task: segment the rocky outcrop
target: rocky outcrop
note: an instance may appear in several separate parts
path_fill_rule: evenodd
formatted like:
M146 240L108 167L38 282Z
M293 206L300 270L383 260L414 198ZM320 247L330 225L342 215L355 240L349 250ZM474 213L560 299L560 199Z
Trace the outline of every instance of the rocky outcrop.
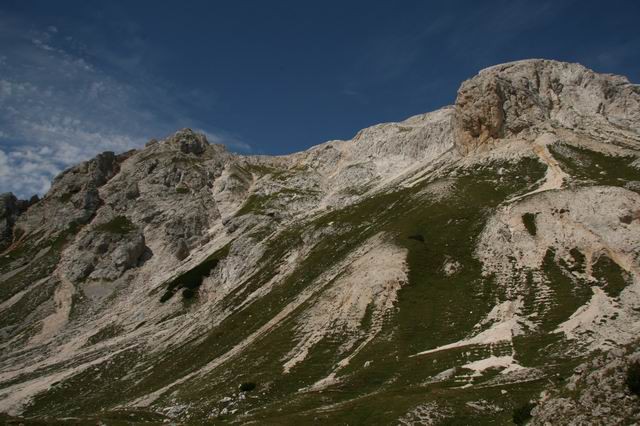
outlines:
M640 361L640 352L629 348L620 348L598 356L576 367L570 377L565 380L565 385L545 391L536 408L532 410L533 417L530 424L543 426L555 424L572 425L595 424L621 425L626 424L634 424L640 421L640 397L631 392L626 381L630 365Z
M0 251L11 242L13 234L13 227L15 220L19 214L19 211L16 205L17 199L13 194L10 193L0 194Z
M87 279L112 281L117 279L127 270L138 265L147 250L143 233L124 216L117 216L107 222L99 224L81 235L75 246L76 250L71 250L66 257L68 262L67 277L74 282L79 282Z
M526 60L496 66L483 70L476 76L464 82L459 89L455 105L454 125L457 147L463 153L504 138L517 137L526 138L538 131L558 127L577 129L596 125L637 132L640 128L640 87L629 82L625 77L595 73L581 65L545 60Z
M205 135L197 133L189 129L182 129L169 138L165 143L177 146L182 153L189 154L200 155L204 153L209 145Z
M19 200L11 193L0 194L0 251L4 250L12 241L14 237L14 225L18 217L32 205L39 201L38 195L34 195L30 200Z
M17 225L26 232L44 232L52 235L66 230L70 227L88 223L94 216L103 203L99 190L103 186L119 172L121 163L134 153L131 151L117 156L112 152L105 152L98 155L93 159L82 163L63 172L55 178L50 189L41 202L36 205L26 214L21 216Z

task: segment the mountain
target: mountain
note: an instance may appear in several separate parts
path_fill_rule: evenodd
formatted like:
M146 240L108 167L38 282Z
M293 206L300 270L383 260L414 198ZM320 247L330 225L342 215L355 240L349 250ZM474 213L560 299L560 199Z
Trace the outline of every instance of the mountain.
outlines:
M350 141L330 141L302 152L284 156L240 156L188 129L124 154L105 152L58 175L44 199L22 202L7 194L0 198L0 406L6 422L106 423L359 424L510 424L530 418L531 424L621 424L640 420L640 403L626 382L640 357L640 87L619 76L596 73L580 65L544 60L526 60L487 68L460 86L455 105L404 120L363 129Z

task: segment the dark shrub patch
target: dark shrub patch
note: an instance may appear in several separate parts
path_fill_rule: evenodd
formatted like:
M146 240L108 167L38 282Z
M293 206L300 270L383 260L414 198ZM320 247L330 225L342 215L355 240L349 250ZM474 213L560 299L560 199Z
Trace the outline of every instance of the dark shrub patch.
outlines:
M620 222L627 224L631 224L632 220L633 222L633 217L630 215L624 215L619 218Z
M227 255L229 246L225 246L207 258L201 263L192 269L183 273L167 284L167 288L165 292L160 298L160 302L163 303L171 298L178 290L183 289L182 295L186 299L194 298L197 294L197 290L200 286L205 278L213 271L220 261Z
M580 252L580 250L574 247L569 252L574 259L576 264L580 265L584 264L586 259L585 255Z
M87 341L86 346L90 346L100 342L116 336L125 330L120 326L115 324L111 324L103 328L99 331L88 338Z
M413 234L415 235L411 235L407 238L414 240L424 243L425 241L424 237L420 234Z
M527 403L513 410L513 423L517 425L524 425L532 417L531 412L536 405L532 403Z
M603 288L609 297L618 297L627 285L628 283L627 273L616 263L607 256L606 255L602 255L593 266L593 276L598 279L599 283Z
M581 273L585 273L586 263L586 259L585 255L581 253L578 248L573 247L569 252L572 257L574 261L572 265L567 265L562 259L560 263L565 267L571 271L576 271Z
M253 382L245 382L241 384L239 388L241 392L249 392L255 389L256 388L256 384Z
M98 225L96 228L97 231L102 232L116 234L126 234L134 230L136 228L131 221L127 217L123 216L117 216L108 222Z
M636 395L640 396L640 361L636 361L629 366L627 372L626 383L632 393Z
M219 259L215 258L211 259L207 259L199 265L177 277L176 279L169 284L167 290L161 299L161 302L168 300L180 289L184 289L182 295L187 299L195 296L195 291L202 283L205 277L209 276L212 270L217 266Z
M532 213L526 213L522 215L522 220L525 227L530 234L530 235L535 236L537 232L536 221L536 214Z
M70 192L68 192L62 195L58 198L60 202L65 203L71 200L73 194Z

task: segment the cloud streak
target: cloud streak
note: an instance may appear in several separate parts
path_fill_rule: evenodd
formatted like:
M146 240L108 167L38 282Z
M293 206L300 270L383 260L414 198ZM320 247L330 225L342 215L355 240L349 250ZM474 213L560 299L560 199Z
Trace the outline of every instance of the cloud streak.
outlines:
M129 77L135 70L130 63L118 78L118 64L104 65L104 61L93 61L85 46L64 33L63 28L51 26L41 30L25 29L29 25L0 13L0 43L3 53L0 57L0 192L11 191L24 198L34 193L42 194L46 192L53 177L65 168L105 151L120 152L140 146L151 137L163 137L182 127L202 127L200 123L194 122L180 105L184 100L156 81L142 68L138 69L139 80L131 82ZM224 132L209 131L213 141L227 144L231 150L250 152L251 147L236 137L227 136Z

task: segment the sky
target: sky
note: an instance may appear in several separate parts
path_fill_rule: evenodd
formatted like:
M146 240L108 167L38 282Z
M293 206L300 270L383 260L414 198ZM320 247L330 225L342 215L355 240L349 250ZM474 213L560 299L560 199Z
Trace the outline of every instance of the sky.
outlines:
M640 1L541 0L481 1L277 1L170 1L78 1L0 0L0 192L11 191L22 197L46 193L52 178L65 168L108 150L118 152L141 147L151 138L161 139L186 126L206 133L210 142L223 143L232 151L245 154L284 154L303 150L328 140L352 138L359 129L381 122L397 121L453 103L460 83L489 65L527 58L546 58L580 63L596 71L626 75L632 82L640 83Z

